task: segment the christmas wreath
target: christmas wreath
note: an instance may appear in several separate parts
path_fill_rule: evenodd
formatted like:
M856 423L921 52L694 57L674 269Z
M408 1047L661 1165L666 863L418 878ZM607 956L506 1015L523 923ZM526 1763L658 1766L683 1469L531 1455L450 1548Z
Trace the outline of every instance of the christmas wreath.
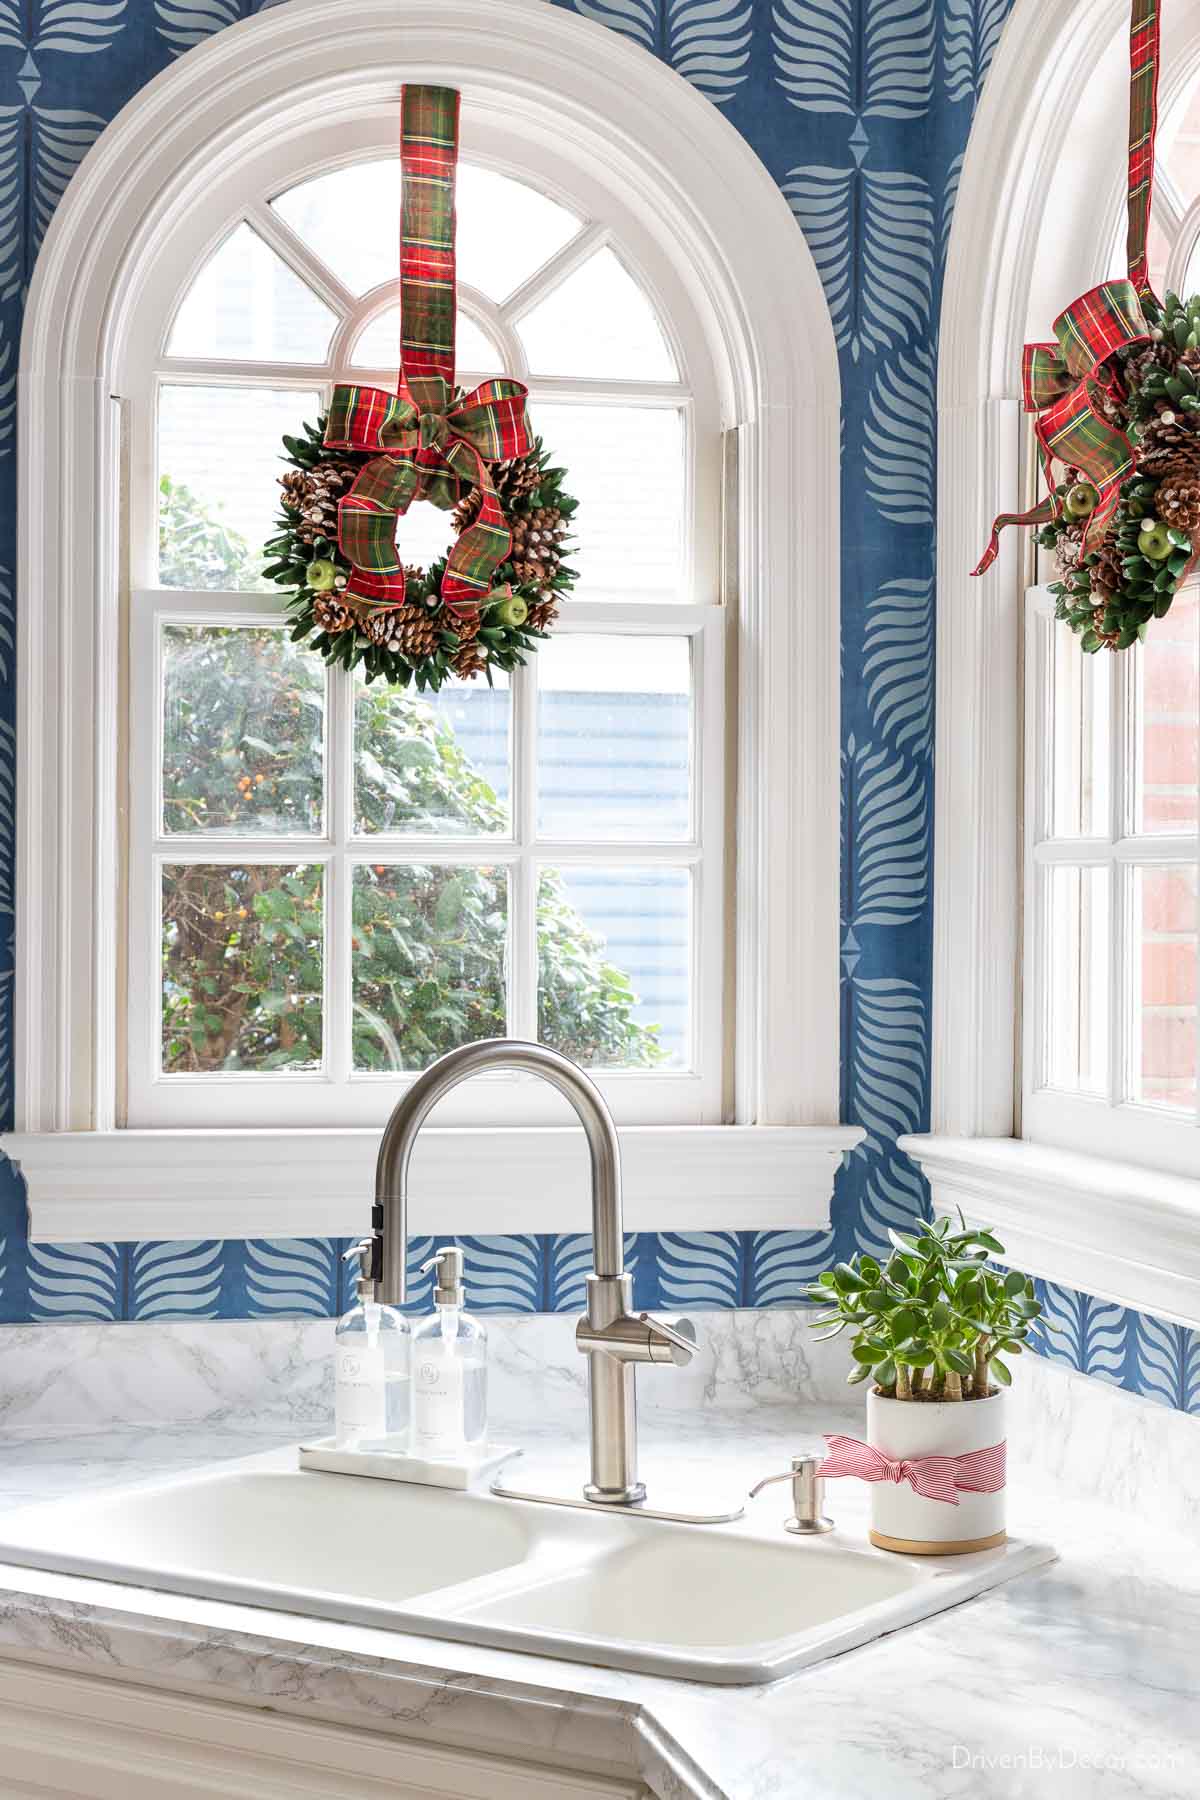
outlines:
M576 576L562 559L576 503L526 420L524 385L500 375L465 393L454 381L456 305L455 202L460 96L454 89L406 85L401 98L400 370L396 393L350 384L336 385L327 415L284 439L283 511L264 574L289 590L293 638L311 645L330 663L364 667L368 679L437 690L446 679L514 669L545 635ZM396 526L411 504L424 499L451 513L456 535L447 553L427 570L405 565L396 544Z
M1059 513L1039 530L1038 543L1054 552L1060 579L1051 584L1057 617L1079 635L1084 651L1125 649L1145 636L1149 622L1166 614L1200 547L1200 296L1183 301L1169 292L1161 311L1150 295L1141 301L1151 341L1118 349L1104 403L1106 418L1129 439L1134 470L1121 484L1116 506L1099 544L1087 545L1087 525L1100 500L1099 490L1074 466L1055 490Z
M1160 304L1149 283L1147 248L1154 166L1160 26L1158 0L1131 0L1127 279L1104 282L1076 300L1054 321L1054 342L1026 344L1021 372L1025 409L1038 415L1034 428L1049 494L1030 511L997 517L988 548L974 573L982 574L996 558L1000 529L1009 524L1038 526L1038 543L1055 553L1059 579L1051 584L1057 618L1079 635L1083 651L1124 650L1144 638L1151 622L1165 614L1200 555L1200 296L1183 301L1170 292Z
M283 439L289 469L280 478L283 506L279 532L266 547L275 558L264 573L293 592L287 606L295 638L320 653L328 663L351 669L361 664L367 680L437 690L447 678L471 679L494 668L510 672L548 633L577 576L564 560L570 521L579 503L564 489L565 469L553 467L539 439L525 455L493 464L490 473L510 540L505 560L495 571L497 584L481 602L451 603L442 596L448 561L443 557L427 568L403 567L404 599L381 605L357 603L352 594L356 570L339 544L339 507L372 457L369 453L329 449L326 417ZM459 536L477 520L481 504L481 490L471 485L453 507L452 523Z

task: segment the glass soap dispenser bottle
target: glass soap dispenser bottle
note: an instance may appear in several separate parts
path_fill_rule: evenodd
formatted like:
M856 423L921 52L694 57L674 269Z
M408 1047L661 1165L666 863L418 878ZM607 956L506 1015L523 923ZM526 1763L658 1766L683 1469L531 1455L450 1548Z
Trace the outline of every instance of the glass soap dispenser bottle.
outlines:
M422 1274L436 1268L433 1314L419 1322L413 1333L413 1404L412 1455L428 1460L455 1460L479 1450L486 1438L487 1335L484 1325L464 1310L463 1253L457 1246L442 1246L423 1267Z
M356 1448L385 1439L390 1450L407 1450L410 1421L411 1389L411 1334L407 1320L398 1310L375 1300L374 1260L378 1238L368 1238L344 1253L344 1260L358 1259L361 1272L356 1284L357 1303L338 1320L335 1333L335 1431L337 1448Z

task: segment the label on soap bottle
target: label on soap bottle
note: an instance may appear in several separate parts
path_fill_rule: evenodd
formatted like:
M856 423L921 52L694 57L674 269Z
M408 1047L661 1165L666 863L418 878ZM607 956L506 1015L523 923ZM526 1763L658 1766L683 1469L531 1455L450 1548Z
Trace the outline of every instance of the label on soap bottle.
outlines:
M416 1352L413 1395L413 1449L415 1454L433 1458L461 1455L464 1447L465 1409L462 1360L453 1354L431 1352L429 1346L419 1346Z
M383 1345L377 1341L372 1344L361 1341L349 1346L338 1344L336 1359L335 1420L338 1441L354 1437L378 1438L386 1435L386 1389Z

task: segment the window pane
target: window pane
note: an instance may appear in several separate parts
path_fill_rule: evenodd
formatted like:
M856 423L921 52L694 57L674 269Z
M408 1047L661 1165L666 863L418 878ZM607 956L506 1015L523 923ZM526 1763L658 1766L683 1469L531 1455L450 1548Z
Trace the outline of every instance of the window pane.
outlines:
M611 249L604 248L576 270L522 320L519 327L531 370L542 375L673 381L678 378L677 366L650 302Z
M282 434L297 432L304 419L316 420L321 408L316 392L259 388L165 385L160 391L158 461L160 482L159 578L162 585L207 590L278 591L261 577L264 542L273 535L280 507L278 483Z
M1197 876L1195 866L1142 867L1133 871L1133 927L1138 964L1135 971L1132 1098L1147 1104L1193 1113L1196 1105L1197 1044L1196 1040Z
M353 1061L356 1071L421 1070L450 1048L506 1033L505 978L508 910L507 873L498 868L380 863L355 867L353 874L352 995L353 1007Z
M1139 691L1139 775L1136 797L1137 830L1148 833L1195 832L1198 826L1197 787L1200 764L1197 753L1200 724L1198 677L1200 589L1191 584L1174 601L1166 617L1152 623L1144 643L1135 650Z
M538 658L538 828L543 836L563 838L685 839L690 833L690 644L687 638L563 634L540 647Z
M1051 718L1053 737L1048 763L1051 788L1049 799L1049 835L1058 837L1109 836L1111 825L1110 754L1112 657L1104 653L1086 657L1079 652L1077 638L1059 623L1047 621L1043 628L1048 634L1052 663Z
M333 171L293 188L272 202L277 213L356 295L387 281L399 279L398 231L380 227L380 221L398 220L400 203L400 167L398 158L387 158ZM523 182L460 162L457 191L457 264L459 280L498 301L505 298L576 234L580 221L570 212Z
M1159 131L1158 146L1158 162L1173 184L1185 208L1200 191L1200 82L1192 80L1185 88L1176 103L1167 110ZM1195 291L1189 287L1185 291L1189 293Z
M570 563L580 572L580 599L667 600L683 598L682 529L685 488L684 430L682 413L676 408L561 404L538 400L531 408L534 428L543 438L554 463L567 469L567 487L579 500L578 545L570 550Z
M352 366L389 371L398 365L400 338L400 312L398 305L387 309L369 322L356 340L351 357ZM456 363L458 371L503 372L504 358L480 326L460 311L456 321Z
M436 695L417 696L360 680L355 696L354 828L359 833L416 832L468 835L509 831L510 696L506 676L496 673L494 689L481 682L451 684Z
M1053 867L1045 872L1048 880L1047 930L1047 1085L1072 1091L1100 1095L1108 1094L1109 1017L1110 889L1108 868Z
M163 959L162 1018L162 1065L165 1073L297 1071L319 1068L322 1052L322 950L323 868L319 865L238 865L174 864L162 868Z
M539 1040L588 1067L681 1069L690 1066L690 872L665 865L634 867L572 866L541 871L538 890Z
M325 673L315 657L296 648L283 630L168 625L163 628L163 829L169 833L213 832L266 835L321 831Z
M324 361L336 322L335 315L249 226L243 223L227 238L200 271L177 312L167 348L169 355L314 363Z

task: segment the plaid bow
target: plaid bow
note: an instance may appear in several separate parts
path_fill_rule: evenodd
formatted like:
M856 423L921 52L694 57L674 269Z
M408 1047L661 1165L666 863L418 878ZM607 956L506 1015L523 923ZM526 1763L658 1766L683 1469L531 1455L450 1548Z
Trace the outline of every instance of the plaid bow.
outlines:
M461 620L492 594L501 597L512 590L491 588L494 571L506 560L512 542L488 464L528 454L533 445L525 414L526 387L507 377L491 378L465 396L454 386L456 305L455 204L460 98L456 89L406 84L401 98L401 365L397 393L349 384L335 387L323 441L328 448L373 453L339 504L338 546L354 568L343 599L368 610L397 606L405 600L405 572L394 541L397 522L414 500L425 499L450 510L474 487L482 497L476 520L461 533L449 553L440 591L447 608Z
M428 375L400 381L398 393L345 384L334 389L324 440L327 447L374 453L339 504L339 546L354 570L344 598L370 609L398 605L405 595L404 567L395 545L396 523L415 499L427 499L444 509L452 508L471 488L479 488L482 503L476 520L459 535L448 556L440 594L454 613L477 606L492 590L492 575L508 555L511 539L488 463L524 455L533 447L525 412L526 387L506 377L491 378L467 395L456 394L442 375Z
M1009 524L1041 524L1058 515L1060 508L1054 489L1053 462L1077 467L1099 492L1099 502L1089 517L1082 544L1085 552L1100 543L1118 501L1121 483L1135 466L1134 450L1127 436L1103 416L1103 396L1113 390L1117 378L1106 367L1118 349L1148 341L1150 333L1134 284L1124 279L1100 284L1072 303L1054 322L1055 342L1026 344L1023 355L1022 380L1025 411L1039 413L1035 428L1042 468L1051 493L1028 512L999 515L993 525L990 542L973 574L982 574L996 559L1000 529Z
M1160 41L1159 0L1131 0L1130 41L1130 84L1127 165L1127 279L1104 282L1073 302L1054 323L1056 343L1025 345L1022 368L1025 411L1041 414L1035 428L1042 468L1049 490L1047 497L1025 513L1003 513L994 520L989 544L973 574L981 575L997 558L1000 530L1009 524L1040 525L1060 515L1053 475L1054 459L1077 468L1098 490L1099 502L1088 518L1081 545L1085 553L1095 548L1104 536L1118 502L1121 483L1137 464L1129 438L1104 417L1102 396L1116 388L1116 377L1104 366L1119 348L1145 342L1150 334L1140 301L1151 294L1147 254L1154 171Z

